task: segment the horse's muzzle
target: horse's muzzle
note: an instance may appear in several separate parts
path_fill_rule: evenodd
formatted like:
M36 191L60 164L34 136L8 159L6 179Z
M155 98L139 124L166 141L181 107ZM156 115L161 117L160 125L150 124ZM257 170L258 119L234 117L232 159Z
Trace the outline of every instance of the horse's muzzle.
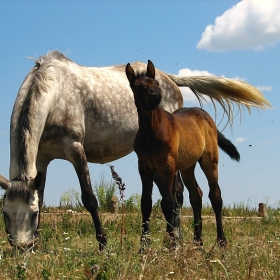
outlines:
M37 231L36 233L32 239L26 243L18 243L13 240L11 234L8 234L8 241L12 247L16 247L15 248L20 250L21 251L34 251L38 249L39 241L39 235Z

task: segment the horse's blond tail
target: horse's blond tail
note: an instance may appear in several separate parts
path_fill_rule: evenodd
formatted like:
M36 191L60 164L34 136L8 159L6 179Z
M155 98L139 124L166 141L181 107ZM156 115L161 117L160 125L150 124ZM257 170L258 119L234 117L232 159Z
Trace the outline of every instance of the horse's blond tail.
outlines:
M221 106L225 112L228 117L228 121L232 124L233 118L233 106L237 105L239 112L242 107L245 107L251 113L251 107L255 107L264 109L273 107L266 99L262 93L256 88L249 84L243 81L232 79L214 76L180 76L168 74L169 78L178 86L183 87L189 87L194 93L200 103L206 98L202 95L207 95L211 100L214 105L215 109L216 109L214 101L217 101Z

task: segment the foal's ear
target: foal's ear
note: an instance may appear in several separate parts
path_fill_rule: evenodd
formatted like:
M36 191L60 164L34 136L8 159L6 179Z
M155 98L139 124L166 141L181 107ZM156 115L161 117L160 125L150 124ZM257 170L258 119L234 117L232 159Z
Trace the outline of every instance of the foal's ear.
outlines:
M11 185L10 181L0 174L0 187L5 190L7 191L11 186Z
M149 60L148 59L147 70L146 76L151 78L154 79L155 77L155 68L153 63Z
M131 85L132 84L133 84L135 80L135 73L133 69L130 65L130 64L129 62L126 66L125 71L126 71L126 75Z

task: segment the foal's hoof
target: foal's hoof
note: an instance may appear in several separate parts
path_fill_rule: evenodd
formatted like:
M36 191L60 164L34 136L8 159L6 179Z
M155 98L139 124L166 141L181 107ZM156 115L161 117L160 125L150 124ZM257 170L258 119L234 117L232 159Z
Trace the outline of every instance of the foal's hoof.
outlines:
M226 238L222 239L218 239L217 241L218 247L222 248L226 248L227 244L227 242Z
M193 241L194 245L198 247L202 247L203 245L203 243L202 238L194 238Z

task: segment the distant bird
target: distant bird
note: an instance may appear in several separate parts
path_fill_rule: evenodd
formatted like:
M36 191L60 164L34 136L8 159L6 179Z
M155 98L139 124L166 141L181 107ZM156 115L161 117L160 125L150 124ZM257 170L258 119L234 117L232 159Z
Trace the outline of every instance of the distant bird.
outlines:
M250 145L249 143L249 147L252 147L251 143Z

